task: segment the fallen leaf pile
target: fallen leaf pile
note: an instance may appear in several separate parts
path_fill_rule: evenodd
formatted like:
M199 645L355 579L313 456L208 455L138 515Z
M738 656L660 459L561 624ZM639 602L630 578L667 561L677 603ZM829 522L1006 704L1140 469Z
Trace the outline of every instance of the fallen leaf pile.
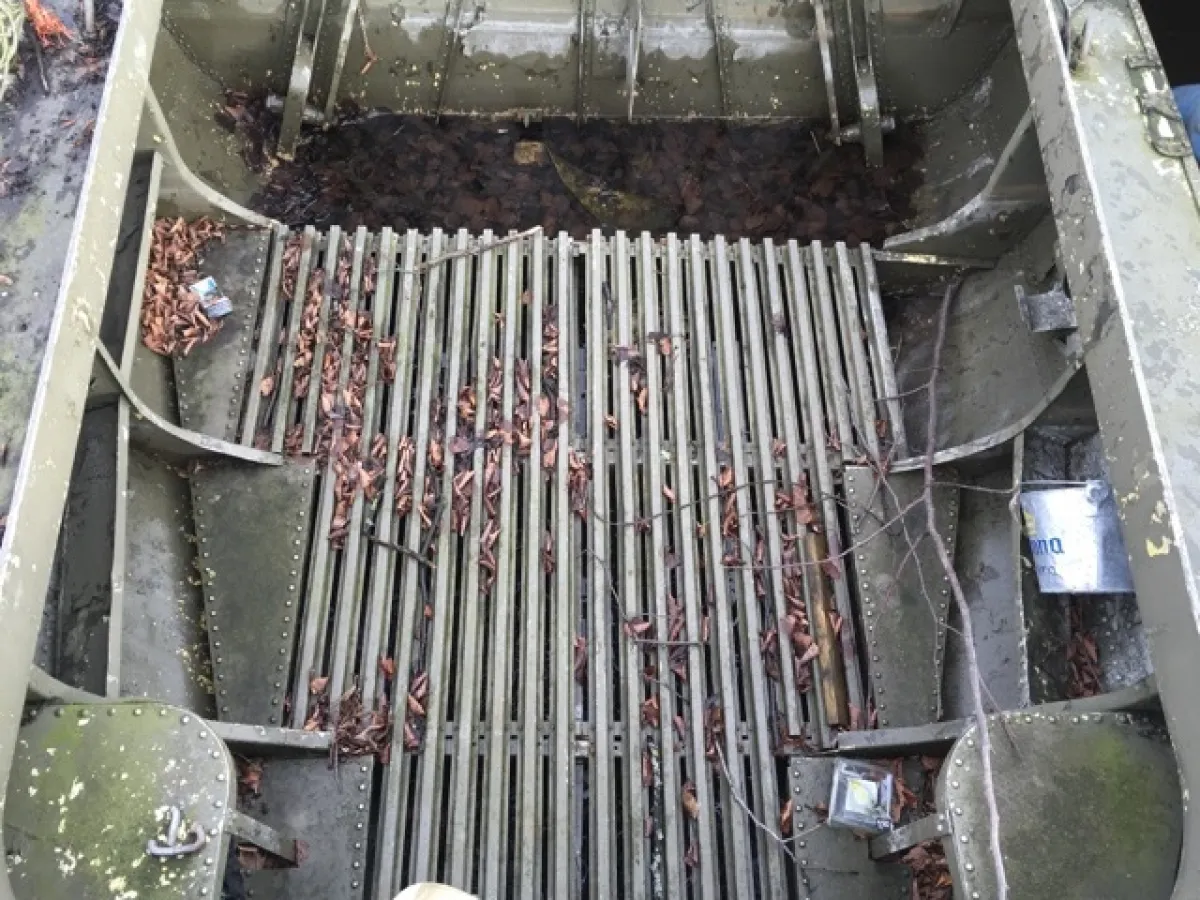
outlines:
M858 146L837 146L803 122L745 126L711 122L623 124L611 121L547 119L528 129L466 118L377 115L310 135L290 162L271 160L277 127L256 101L232 94L219 114L227 127L246 137L248 161L271 172L259 201L262 212L293 225L416 228L523 230L540 224L548 235L563 230L582 239L601 222L606 204L592 204L565 173L577 169L599 196L641 197L633 210L635 229L741 237L881 243L902 227L922 175L916 166L920 142L903 126L889 136L884 168L868 169ZM518 142L537 138L564 165L518 165L513 156Z
M390 759L392 721L391 712L385 700L379 708L372 710L364 710L361 694L357 687L353 687L342 696L337 708L337 720L334 737L334 749L338 757L375 756L381 764L386 764Z
M805 532L817 527L815 514L809 496L807 478L802 476L800 482L788 488L782 488L776 491L776 510L780 515L782 573L781 578L787 611L781 626L792 646L796 669L795 678L797 691L808 692L812 684L811 664L819 654L819 646L812 636L805 601L802 552ZM777 454L787 452L785 447L776 449Z
M191 222L178 218L157 220L154 225L141 314L142 340L149 349L163 356L185 356L197 346L210 340L221 328L220 320L209 319L201 309L199 298L188 288L200 279L199 256L212 240L223 240L224 229L211 219L201 218Z
M406 707L404 729L404 749L410 751L418 750L423 740L427 713L425 704L429 689L429 680L427 672L420 672L412 679L406 697Z
M1095 696L1103 692L1101 682L1102 671L1099 664L1098 650L1094 636L1088 632L1084 625L1082 605L1078 598L1071 598L1069 609L1069 624L1070 634L1066 650L1068 665L1068 698L1075 699Z
M39 0L25 0L25 8L27 19L34 31L36 37L44 49L57 49L65 46L75 37L53 10L46 9Z
M902 861L912 869L913 879L911 886L912 900L951 900L953 893L952 883L943 847L940 841L930 841L912 848L902 857Z

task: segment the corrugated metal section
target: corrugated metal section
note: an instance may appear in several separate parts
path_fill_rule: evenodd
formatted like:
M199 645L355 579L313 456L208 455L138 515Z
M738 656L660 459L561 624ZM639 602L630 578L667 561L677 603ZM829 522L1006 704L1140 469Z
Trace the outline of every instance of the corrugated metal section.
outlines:
M327 676L332 706L356 689L368 710L389 703L395 715L392 749L376 802L375 894L385 898L412 880L443 880L491 897L802 896L799 870L762 826L776 830L791 788L785 757L801 747L828 744L831 726L864 721L866 711L849 588L842 574L841 468L845 462L905 453L878 293L869 250L595 234L585 241L542 236L342 232L292 234L275 244L283 265L272 269L253 371L262 381L249 402L241 440L323 459L291 700L292 723L302 725L316 706L309 679ZM808 623L824 615L846 665L831 673L811 658ZM845 682L844 711L827 708L829 679ZM829 559L812 558L812 526L821 527Z

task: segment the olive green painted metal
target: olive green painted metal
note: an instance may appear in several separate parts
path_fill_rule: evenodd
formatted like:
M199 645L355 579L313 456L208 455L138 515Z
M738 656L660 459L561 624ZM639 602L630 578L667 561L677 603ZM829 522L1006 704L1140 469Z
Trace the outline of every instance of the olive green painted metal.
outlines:
M289 152L307 105L327 120L333 100L354 99L363 106L424 113L518 113L628 117L632 100L637 117L825 118L829 104L821 45L827 45L830 73L843 110L859 110L859 68L869 59L873 64L880 112L909 116L942 108L977 78L1012 34L1008 8L1004 0L976 0L959 16L960 0L854 0L860 37L856 46L839 39L846 0L837 0L827 17L831 40L820 41L815 11L808 5L760 5L710 1L704 13L686 0L640 7L622 0L577 3L558 0L514 0L479 10L440 0L417 0L399 7L384 0L322 4L316 30L299 35L297 9L281 0L272 2L169 5L166 26L187 56L234 88L265 88L288 97L289 127L281 144ZM368 66L361 25L378 62ZM311 23L316 4L304 4Z
M0 556L0 616L5 624L7 645L0 667L0 782L7 780L56 544L106 293L113 246L117 235L160 6L155 0L126 7L101 101L88 166L65 248L61 241L38 241L42 245L54 245L58 271L31 279L21 290L39 294L39 304L55 304L36 381L29 384L28 404L19 409L19 424L28 421L14 478L6 492L11 499ZM6 878L0 878L0 898L12 896Z
M853 540L861 544L852 555L853 579L864 623L868 678L881 728L911 726L934 722L941 718L949 596L948 582L925 526L926 510L920 501L924 488L924 473L894 474L880 480L869 466L847 466L844 474ZM944 487L933 492L938 527L953 557L959 524L959 490L955 487ZM938 471L939 480L953 480L952 472Z
M1032 273L1048 272L1055 263L1055 221L1049 215L991 269L967 274L951 309L938 384L940 401L935 464L945 464L984 452L1008 442L1033 423L1064 390L1082 366L1082 360L1052 334L1032 334L1021 317L1012 287ZM928 291L899 308L890 326L892 343L899 347L895 365L908 435L926 434L928 365L939 297ZM909 457L893 461L892 472L922 468L925 446L909 444Z
M953 719L921 726L844 732L838 734L837 751L846 756L885 757L918 754L945 754L971 725L970 719ZM1156 711L1159 706L1157 684L1151 678L1122 690L1087 698L1043 704L1027 711L1045 716L1065 716L1087 713L1143 712Z
M341 759L336 771L330 771L328 758L308 756L292 758L272 758L264 762L259 796L245 799L239 809L281 834L300 838L305 846L298 866L276 869L267 868L246 872L246 884L253 897L269 900L354 900L365 895L370 791L376 762L372 757Z
M250 373L249 364L255 328L263 295L264 280L271 244L270 230L228 230L223 240L212 243L196 263L201 277L214 277L220 292L230 298L233 312L221 320L221 328L212 340L173 360L180 422L184 428L236 443Z
M250 757L292 756L307 753L326 756L331 750L333 734L329 731L313 731L229 722L213 721L208 724L232 751Z
M1055 714L1032 710L1003 714L1003 724L990 715L992 765L1000 819L1000 840L1011 897L1060 897L1064 900L1138 900L1169 897L1175 882L1182 836L1183 814L1179 781L1170 742L1161 726L1127 713ZM938 786L939 808L949 823L950 835L944 842L956 892L964 896L995 897L995 877L990 848L977 730L974 723L955 744L942 768Z
M291 866L296 866L302 859L302 851L298 846L297 840L237 810L232 810L229 815L229 830L232 836L243 842L247 842L264 851L271 856Z
M226 851L226 820L235 799L236 778L232 757L206 723L186 710L155 702L44 705L22 729L5 804L5 826L9 878L16 897L136 897L141 898L218 897ZM179 850L170 856L156 857L149 853L148 842L200 845L193 851ZM171 807L181 813L176 834L165 831Z
M850 830L828 826L815 811L829 805L835 760L829 758L793 757L788 764L793 809L791 835L786 839L795 859L795 870L804 896L849 900L868 897L880 900L909 900L911 876L907 867L897 863L880 863L870 859L868 843Z
M1200 287L1194 260L1200 236L1194 159L1161 156L1153 147L1145 118L1130 113L1146 90L1165 91L1166 82L1135 4L1118 0L1085 4L1071 28L1082 28L1085 15L1091 31L1090 53L1072 71L1060 37L1059 5L1049 0L1013 0L1013 9L1065 265L1078 320L1110 476L1118 501L1137 594L1185 792L1200 784L1200 716L1195 715L1194 692L1200 673L1200 581L1197 570L1200 548L1200 463L1194 443L1200 424L1197 402L1200 374L1190 363L1200 352L1195 303ZM1194 806L1188 808L1176 897L1200 894L1200 826Z
M202 433L179 427L166 419L149 406L134 390L104 346L100 344L95 348L100 364L97 368L112 384L114 389L129 405L128 435L122 435L122 440L134 436L137 443L171 460L180 462L209 457L221 457L266 466L279 466L283 460L278 454L258 450Z
M309 550L315 466L309 461L291 461L276 468L217 463L205 465L190 476L192 503L196 524L199 571L204 584L204 622L212 658L218 716L220 720L255 725L283 725L303 596L301 579ZM306 685L310 672L299 672L296 676Z

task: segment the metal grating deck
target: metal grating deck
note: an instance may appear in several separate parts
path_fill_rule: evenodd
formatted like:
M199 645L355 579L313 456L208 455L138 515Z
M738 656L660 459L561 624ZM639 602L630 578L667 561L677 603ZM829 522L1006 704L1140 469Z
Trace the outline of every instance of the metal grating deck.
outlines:
M772 829L811 827L817 813L798 807L781 822L785 803L801 791L787 755L830 744L831 728L865 727L868 715L842 550L841 473L844 464L907 454L896 402L896 392L871 253L834 246L592 236L587 242L542 236L342 232L276 234L255 343L243 334L235 431L243 442L316 459L311 553L277 602L303 594L294 641L286 625L279 654L291 661L290 722L300 727L313 712L310 678L327 676L330 698L357 688L368 710L389 702L395 710L393 747L376 796L373 880L380 898L416 880L442 880L490 897L804 896L807 860L789 858L749 815ZM874 876L862 845L863 889Z

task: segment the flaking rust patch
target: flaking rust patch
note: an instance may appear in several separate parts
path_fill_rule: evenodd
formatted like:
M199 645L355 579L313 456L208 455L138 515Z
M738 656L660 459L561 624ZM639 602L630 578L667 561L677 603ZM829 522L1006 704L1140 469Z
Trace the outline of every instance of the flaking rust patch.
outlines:
M1170 537L1164 536L1160 544L1156 544L1150 539L1146 539L1146 551L1148 556L1152 558L1162 556L1169 554L1171 545Z

